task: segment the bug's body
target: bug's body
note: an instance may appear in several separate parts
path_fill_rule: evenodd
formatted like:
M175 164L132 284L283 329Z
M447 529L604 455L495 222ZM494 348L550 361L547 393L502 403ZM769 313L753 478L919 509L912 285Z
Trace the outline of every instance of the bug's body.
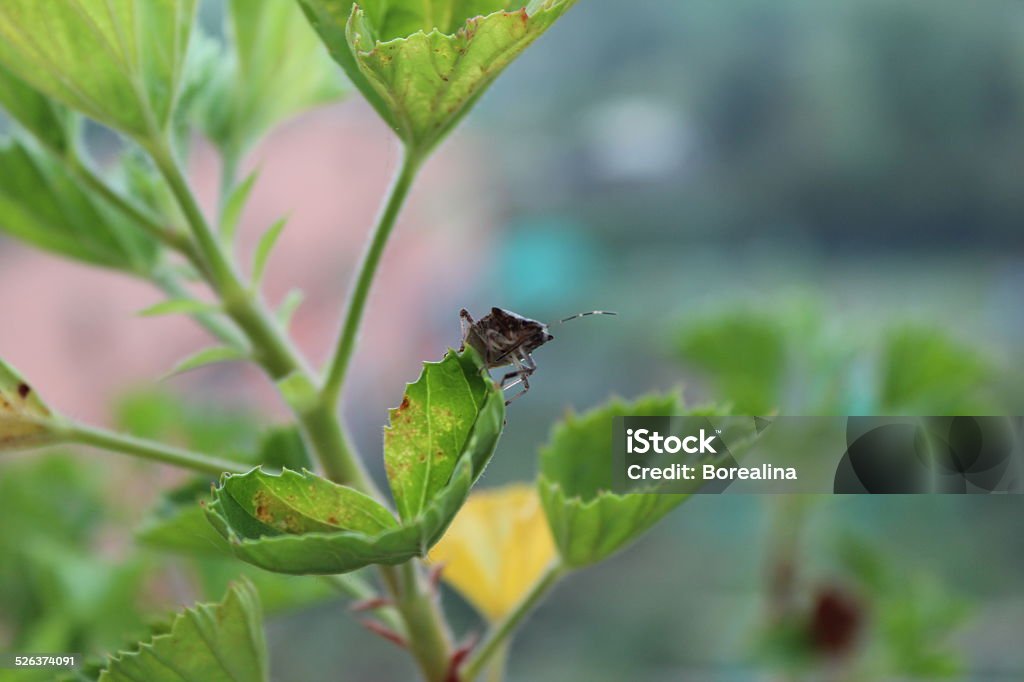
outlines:
M548 329L548 325L501 308L493 307L491 312L476 322L465 308L460 311L463 346L470 346L479 353L488 369L513 366L514 370L503 376L500 383L503 390L522 384L523 389L506 401L507 405L530 389L529 378L537 368L531 354L538 348L554 338ZM566 318L562 322L582 316L596 314L616 314L602 311L593 311Z

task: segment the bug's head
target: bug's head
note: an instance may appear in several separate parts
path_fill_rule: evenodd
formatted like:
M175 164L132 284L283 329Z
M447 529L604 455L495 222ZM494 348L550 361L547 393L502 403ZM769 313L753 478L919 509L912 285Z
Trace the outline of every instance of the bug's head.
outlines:
M529 348L534 349L539 347L554 339L554 337L549 331L547 325L536 321L530 320L524 327L524 331L528 339L524 345L528 346Z

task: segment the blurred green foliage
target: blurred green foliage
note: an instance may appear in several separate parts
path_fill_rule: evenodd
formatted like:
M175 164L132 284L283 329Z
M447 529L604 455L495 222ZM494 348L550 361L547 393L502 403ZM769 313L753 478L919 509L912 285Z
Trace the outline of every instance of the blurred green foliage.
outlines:
M152 589L174 574L173 583L204 600L220 598L230 582L244 575L255 584L265 611L271 614L330 598L334 593L324 582L267 573L235 561L213 543L221 539L203 517L198 501L208 496L212 479L196 477L162 495L137 529L137 545L123 534L135 523L130 501L110 504L112 487L125 481L111 481L81 453L56 453L4 462L0 471L0 592L0 647L18 651L60 651L99 654L120 648L151 632L172 604L166 594ZM161 439L246 462L266 461L270 467L302 468L310 463L301 439L293 428L266 427L256 414L182 400L168 393L146 391L126 396L116 407L117 426L136 435ZM36 678L21 676L17 680L52 679L45 671Z
M680 324L675 343L676 357L708 381L716 394L731 401L738 414L833 414L869 415L874 414L995 414L1009 409L995 358L986 350L958 339L937 325L886 322L873 324L825 314L823 305L802 300L779 302L769 311L742 306L704 318L689 319Z

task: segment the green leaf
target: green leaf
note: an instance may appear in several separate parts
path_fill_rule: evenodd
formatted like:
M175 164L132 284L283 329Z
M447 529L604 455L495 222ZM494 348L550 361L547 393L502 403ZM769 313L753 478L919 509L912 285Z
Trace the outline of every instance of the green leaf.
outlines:
M254 287L258 287L262 280L269 257L283 230L287 222L287 218L282 218L264 233L259 242L255 251L252 269L252 280Z
M128 217L85 189L50 154L21 141L13 141L0 146L0 230L42 249L91 264L118 269L147 277L159 261L159 245L142 228Z
M419 381L409 386L404 407L392 411L392 424L385 437L386 464L401 514L401 522L371 497L308 473L282 472L278 477L259 470L239 476L224 476L208 509L208 518L239 558L271 571L300 574L344 573L372 564L398 564L423 555L438 541L464 502L493 453L504 421L504 400L499 388L483 376L483 365L474 350L459 354L451 351L441 363L427 363ZM429 406L423 402L427 386L431 392Z
M304 300L304 292L299 289L293 289L288 292L276 311L276 317L279 324L283 329L287 330L290 326L294 314Z
M199 111L200 125L225 156L237 161L261 136L279 122L309 109L341 98L346 93L338 70L295 3L290 1L256 2L249 0L231 0L229 4L231 37L228 54L221 57L216 75L204 92Z
M14 119L37 138L41 143L59 155L65 155L72 147L71 117L67 110L32 88L0 64L0 106Z
M474 351L461 354L450 351L440 363L425 363L423 372L415 383L408 385L401 405L389 411L390 425L384 432L384 456L387 475L400 517L407 522L417 518L449 480L457 463L469 447L478 416L487 404L494 405L494 384L484 373L479 359ZM477 476L482 472L484 461L474 468Z
M312 460L302 436L301 430L295 425L289 425L269 428L262 436L258 454L258 462L271 468L299 470L312 467Z
M10 366L0 360L0 451L17 449L45 444L55 439L52 426L53 414L29 384Z
M780 314L767 315L753 311L739 310L706 320L688 323L681 333L678 344L678 352L684 361L701 369L713 383L718 394L729 399L740 414L765 414L778 408L781 402L788 365L787 331L797 326L793 319L779 320ZM807 340L810 335L805 335L801 341Z
M140 148L133 146L127 148L120 156L112 174L113 184L132 202L154 216L154 220L169 226L184 225L185 221L174 196L148 156Z
M538 483L540 496L558 549L566 566L579 567L598 562L630 543L670 511L690 497L684 494L612 494L612 419L618 416L669 416L685 414L682 402L676 394L647 396L631 403L616 401L580 416L571 414L555 429L551 442L541 450L541 471Z
M221 213L220 228L222 239L225 243L233 242L239 226L241 215L247 203L254 186L259 177L259 170L254 170L239 184L231 191L225 203Z
M940 329L918 326L904 326L890 331L885 339L881 360L881 391L879 408L882 413L913 414L993 414L999 412L991 392L996 373L993 363L979 350L957 341Z
M575 0L446 0L425 3L418 0L368 0L358 4L352 0L299 0L333 56L371 104L408 145L423 154L443 138L467 112L501 71L574 4Z
M259 599L251 582L246 581L233 584L222 602L215 604L200 604L177 615L168 633L155 636L150 641L141 643L137 650L119 653L113 657L99 677L100 682L164 682L235 682L242 680L255 682L268 679L268 665Z
M246 352L240 349L226 346L214 346L200 351L179 362L164 378L166 378L216 363L247 360L249 356Z
M222 307L217 304L191 299L184 298L180 299L172 299L158 303L143 310L138 313L142 317L152 317L177 314L184 314L188 315L206 313L214 313L222 311Z
M199 478L162 496L157 505L143 521L135 533L136 540L146 546L190 555L230 557L232 552L220 534L215 531L205 519L205 514L200 502L209 498L210 482L203 478Z
M5 0L0 5L0 63L35 88L56 100L136 139L145 140L166 129L172 117L193 21L195 0Z

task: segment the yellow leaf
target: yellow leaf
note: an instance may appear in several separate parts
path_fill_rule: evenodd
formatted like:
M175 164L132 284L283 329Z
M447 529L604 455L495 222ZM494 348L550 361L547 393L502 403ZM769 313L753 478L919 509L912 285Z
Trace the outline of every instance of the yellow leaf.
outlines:
M441 540L430 553L430 560L444 564L443 578L490 620L498 620L514 608L541 576L555 557L555 548L535 487L531 485L518 484L473 493Z

